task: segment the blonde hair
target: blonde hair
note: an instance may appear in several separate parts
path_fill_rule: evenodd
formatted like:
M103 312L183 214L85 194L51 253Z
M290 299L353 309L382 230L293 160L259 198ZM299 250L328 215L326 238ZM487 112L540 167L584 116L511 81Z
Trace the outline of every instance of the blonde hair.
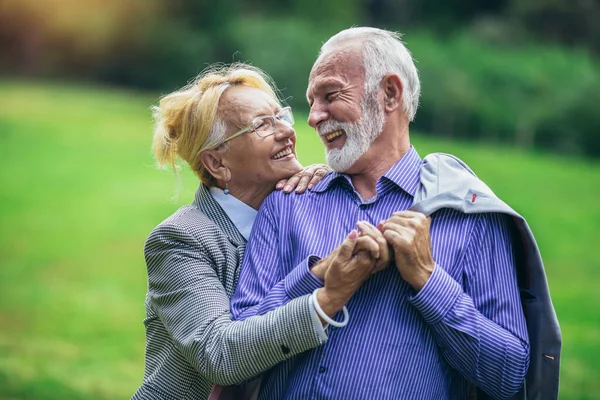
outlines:
M227 124L219 110L219 101L226 89L232 86L242 85L262 90L279 102L276 94L277 90L270 77L260 69L241 63L227 64L217 64L210 66L184 87L161 98L158 106L153 107L153 115L155 122L155 130L153 140L153 149L158 165L162 167L169 165L177 172L179 168L176 164L178 158L184 160L203 183L213 187L216 183L214 178L204 166L199 155L202 151L218 147L226 137Z

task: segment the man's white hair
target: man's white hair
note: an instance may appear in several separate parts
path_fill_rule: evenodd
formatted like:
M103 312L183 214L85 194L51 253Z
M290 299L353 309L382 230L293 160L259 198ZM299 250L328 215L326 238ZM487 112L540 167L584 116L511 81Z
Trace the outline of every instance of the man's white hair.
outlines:
M418 106L420 93L420 83L418 73L410 53L401 40L401 36L399 33L371 27L354 27L342 31L332 37L322 45L315 67L327 55L341 45L351 41L359 41L362 45L363 66L365 73L365 83L364 90L365 94L374 92L386 74L396 74L400 78L403 88L402 100L404 109L410 121L414 120Z

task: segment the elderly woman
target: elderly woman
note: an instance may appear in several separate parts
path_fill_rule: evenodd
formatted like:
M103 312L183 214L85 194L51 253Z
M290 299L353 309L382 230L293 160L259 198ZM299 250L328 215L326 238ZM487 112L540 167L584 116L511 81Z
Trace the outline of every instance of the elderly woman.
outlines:
M192 204L181 208L152 231L144 247L148 275L147 316L144 322L147 336L144 381L132 399L207 399L213 384L229 385L246 380L295 355L324 343L327 338L323 325L323 312L315 296L303 295L302 286L309 282L322 284L325 272L321 267L299 269L282 280L287 291L298 294L286 304L269 313L242 321L231 321L229 301L234 292L247 240L258 208L281 180L293 176L292 187L300 180L302 169L296 157L294 121L290 107L281 107L272 85L261 71L243 64L210 68L187 86L162 98L155 112L156 125L154 151L159 164L174 165L177 157L184 160L201 181ZM301 190L318 182L326 171L314 167L297 188ZM341 308L329 308L326 314L334 316Z

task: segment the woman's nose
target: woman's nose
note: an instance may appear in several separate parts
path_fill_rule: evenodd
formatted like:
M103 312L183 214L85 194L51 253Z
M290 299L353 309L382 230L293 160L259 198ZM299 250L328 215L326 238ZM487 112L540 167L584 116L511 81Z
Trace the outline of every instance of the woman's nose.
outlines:
M275 129L275 133L274 135L276 140L285 140L291 137L295 136L296 132L292 126L282 121L278 120L275 121L277 121Z

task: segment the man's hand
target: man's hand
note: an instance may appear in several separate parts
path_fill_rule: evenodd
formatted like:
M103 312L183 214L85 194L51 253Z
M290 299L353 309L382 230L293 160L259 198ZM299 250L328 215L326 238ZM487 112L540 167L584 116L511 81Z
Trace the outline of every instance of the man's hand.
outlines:
M373 272L380 254L379 244L370 236L360 236L354 229L347 237L342 244L333 251L325 258L321 260L313 267L312 271L324 271L324 287L317 292L317 300L324 312L331 316L340 311L362 284Z
M396 212L387 220L380 223L379 227L388 243L392 246L394 254L396 266L404 280L408 282L417 292L423 288L433 271L435 264L432 256L430 234L430 219L423 214L411 211L404 211L400 212Z
M393 251L383 235L382 231L366 221L359 221L357 224L361 237L367 236L373 239L376 243L378 247L378 255L375 267L374 266L373 273L378 272L386 268L390 263ZM361 250L358 246L355 249L355 253Z
M389 246L380 231L372 225L365 221L361 221L356 224L360 231L355 240L353 234L354 245L352 255L356 255L360 252L367 252L377 263L375 267L379 269L373 273L384 268L389 263L390 255ZM310 271L321 280L325 280L325 276L332 262L339 254L339 252L346 241L333 251L326 257L313 265ZM346 240L351 236L349 235Z

